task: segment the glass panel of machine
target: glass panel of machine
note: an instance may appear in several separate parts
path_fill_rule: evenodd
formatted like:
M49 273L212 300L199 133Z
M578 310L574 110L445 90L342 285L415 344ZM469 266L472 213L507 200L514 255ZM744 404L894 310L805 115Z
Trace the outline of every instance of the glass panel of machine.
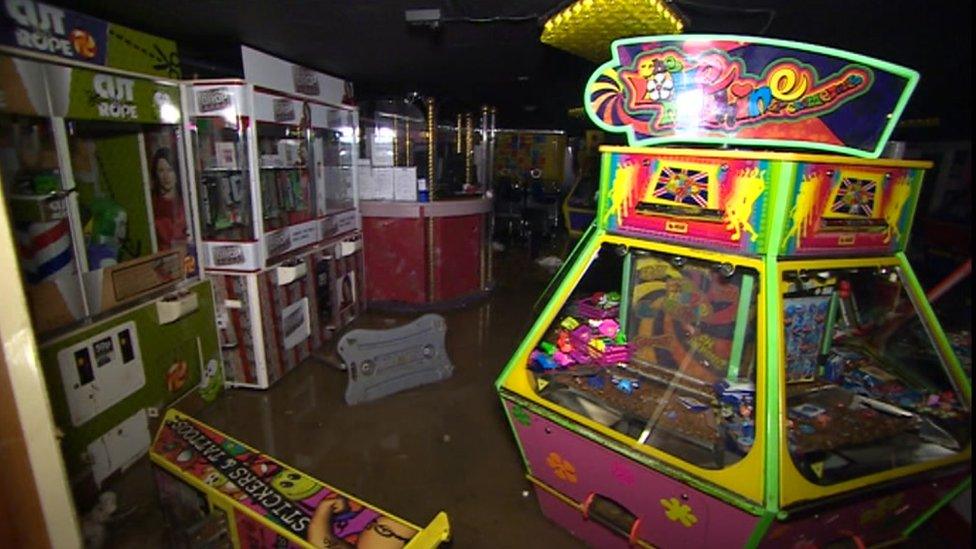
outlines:
M756 322L757 272L745 268L635 249L621 253L605 244L531 357L528 367L535 378L542 397L694 465L709 469L721 469L741 460L752 448L755 435Z
M321 189L325 194L325 213L346 210L354 207L352 174L353 164L353 148L356 144L352 116L350 112L340 109L321 107L328 109L327 120L327 128L313 127L313 148L315 160L318 169L317 176L322 183Z
M261 196L263 208L263 219L265 232L311 220L315 217L315 200L314 191L309 174L309 156L307 132L298 126L261 122L257 122L257 130Z
M847 269L830 269L816 272L784 271L783 316L788 418L788 449L800 473L814 484L826 485L899 467L954 455L968 444L970 433L970 411L963 402L904 287L899 271L890 267L866 267Z
M248 182L248 163L246 133L246 119L217 117L196 117L193 122L198 180L198 203L202 236L203 240L252 241L256 239L252 216L251 199Z
M79 209L85 240L85 250L90 271L118 264L122 262L187 245L189 238L186 204L181 190L179 126L93 121L69 121L68 138L72 170L78 195Z
M35 329L42 331L73 322L84 315L77 265L74 256L67 203L62 192L62 183L51 126L46 119L0 113L0 174L9 206L13 231L18 242L21 269L34 319ZM38 314L41 308L46 309L43 315Z

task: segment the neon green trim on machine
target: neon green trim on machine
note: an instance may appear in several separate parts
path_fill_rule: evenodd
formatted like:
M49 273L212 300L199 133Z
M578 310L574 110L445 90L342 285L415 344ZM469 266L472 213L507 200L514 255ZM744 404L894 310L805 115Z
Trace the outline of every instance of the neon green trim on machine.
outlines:
M771 184L768 211L772 214L768 226L770 233L764 252L764 264L766 320L765 324L766 338L766 387L766 407L764 418L766 434L765 439L765 508L773 514L780 510L780 440L782 424L781 393L784 372L779 360L782 343L782 309L779 290L779 271L777 267L777 253L786 223L788 206L795 182L796 163L787 163Z
M606 214L608 205L608 200L611 196L613 157L616 155L604 153L601 156L601 171L598 195L597 198L597 214L594 221L602 230L607 228Z
M784 40L735 35L664 35L649 37L634 37L615 40L611 44L611 60L599 66L589 78L583 90L583 107L591 121L602 130L612 133L625 133L630 144L634 146L652 146L661 144L686 143L690 140L671 137L637 139L632 126L612 126L603 122L594 112L588 95L596 80L609 69L620 64L618 48L625 45L646 43L651 39L655 41L695 42L728 41L779 47L829 56L851 62L864 64L873 69L880 69L906 80L905 86L873 150L869 151L824 143L788 140L764 139L745 139L728 136L714 137L696 135L693 140L696 145L714 145L725 146L738 144L757 147L782 148L792 147L845 154L862 158L879 158L918 83L920 73L906 67L863 55L823 46Z
M544 321L562 305L556 299L550 299L536 319L528 333L514 353L513 356L495 382L496 389L500 389L511 370L517 366L517 357L524 356L533 345L537 342L548 327L548 323ZM590 266L590 261L574 261L560 282L555 294L558 295L564 292L578 274L586 270ZM586 240L579 243L583 247L580 253L581 257L594 258L603 232L599 230L590 230Z
M745 274L742 278L739 303L738 303L730 358L726 378L731 379L738 379L742 355L744 346L752 293L754 284L754 280L751 275Z
M970 476L946 494L930 508L912 522L902 533L903 538L909 537L916 529L930 518L937 512L954 499L965 490L971 487L972 483L972 476Z
M914 170L914 179L912 182L913 189L910 195L909 203L905 205L902 216L907 218L902 229L902 233L901 244L898 251L903 251L908 249L909 240L914 222L917 208L920 198L920 190L924 176L925 170Z
M620 294L621 296L619 312L619 321L620 329L624 334L628 333L627 328L629 321L630 300L622 296L631 296L632 274L633 253L628 250L623 261L623 277Z
M774 521L776 520L776 514L768 511L762 514L754 529L745 544L744 547L748 549L753 549L757 547Z
M830 334L833 334L833 332L838 312L839 302L838 296L835 292L831 297L826 322L823 340L821 346L821 354L826 354L830 349L832 343Z
M550 291L554 284L560 281L568 268L574 264L583 245L590 237L596 226L595 223L591 223L587 228L583 235L576 243L562 264L533 305L533 310L537 309L540 303L545 300L550 296Z
M950 375L957 388L962 394L967 405L971 405L971 383L966 376L956 355L935 315L934 311L908 262L907 258L903 252L896 252L895 257L899 260L900 273L913 303L922 315L923 325L941 353Z
M515 439L518 450L526 471L532 472L530 462L527 458L519 436L517 436L517 432L508 409L505 405L506 399L499 395L502 405L504 411L504 415ZM512 402L513 406L521 406L521 405L513 401Z

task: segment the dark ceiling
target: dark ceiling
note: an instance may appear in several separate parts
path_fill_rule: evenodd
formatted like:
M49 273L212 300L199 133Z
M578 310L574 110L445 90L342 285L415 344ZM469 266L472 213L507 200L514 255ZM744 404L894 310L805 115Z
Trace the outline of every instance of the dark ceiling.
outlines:
M72 8L112 21L179 41L187 76L226 76L239 74L239 43L354 81L359 98L400 95L413 91L438 97L444 114L489 103L497 106L502 127L580 127L586 122L569 120L566 109L580 105L581 88L596 65L540 43L541 21L568 2L557 0L240 0L84 0ZM815 43L873 56L918 70L923 76L904 118L939 117L938 137L968 137L971 125L971 3L967 0L847 0L799 2L795 0L673 0L691 21L685 32L751 34ZM407 26L403 11L418 8L439 8L447 20L437 30Z

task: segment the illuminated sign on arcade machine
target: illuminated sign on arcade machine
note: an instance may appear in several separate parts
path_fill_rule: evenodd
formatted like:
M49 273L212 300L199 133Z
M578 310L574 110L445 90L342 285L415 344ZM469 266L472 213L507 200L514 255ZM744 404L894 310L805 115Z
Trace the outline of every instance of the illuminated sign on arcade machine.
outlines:
M165 406L197 390L204 400L213 400L224 387L210 284L202 280L197 262L196 231L189 210L192 176L184 167L179 57L175 43L69 10L30 0L9 0L0 5L0 179L19 253L19 267L56 423L65 436L61 441L68 472L75 486L98 484L148 451L151 421L145 409Z
M596 69L584 92L585 109L601 130L627 134L631 147L602 146L601 182L596 221L554 282L556 291L496 383L542 509L548 517L597 547L819 546L845 540L862 547L906 538L933 512L971 484L971 388L904 254L926 162L878 158L918 79L916 72L885 62L824 47L759 38L731 36L656 36L616 40L612 59Z

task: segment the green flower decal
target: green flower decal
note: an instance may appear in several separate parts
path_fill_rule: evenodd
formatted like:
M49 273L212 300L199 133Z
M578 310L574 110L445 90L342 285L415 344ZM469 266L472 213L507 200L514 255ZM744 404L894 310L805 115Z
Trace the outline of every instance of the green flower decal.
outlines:
M682 503L676 498L669 499L661 499L660 501L666 512L666 517L672 521L678 521L686 527L691 527L699 521L693 513L691 507Z
M531 417L528 413L525 408L519 405L512 405L512 415L518 422L527 427L532 424Z

